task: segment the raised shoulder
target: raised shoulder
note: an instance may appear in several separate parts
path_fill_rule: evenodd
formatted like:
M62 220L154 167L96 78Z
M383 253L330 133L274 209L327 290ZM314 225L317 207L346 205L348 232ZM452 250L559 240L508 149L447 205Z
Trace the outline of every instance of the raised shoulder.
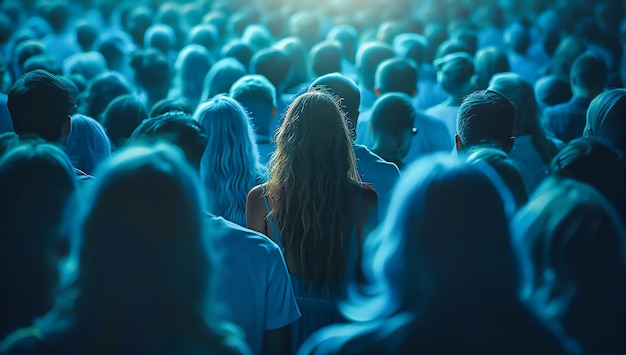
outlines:
M263 201L264 189L264 185L257 185L249 191L246 201L246 223L248 228L268 236L266 218L267 213L264 200Z

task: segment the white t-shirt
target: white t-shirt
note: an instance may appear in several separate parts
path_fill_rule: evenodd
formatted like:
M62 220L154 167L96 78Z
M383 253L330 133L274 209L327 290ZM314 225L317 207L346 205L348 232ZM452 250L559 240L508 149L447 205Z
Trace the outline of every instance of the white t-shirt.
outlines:
M237 325L246 333L246 340L254 354L262 354L264 331L284 327L298 319L300 315L285 262L278 245L265 236L219 217L207 214L209 235L216 251L217 262L215 271L214 294L218 309L218 316Z

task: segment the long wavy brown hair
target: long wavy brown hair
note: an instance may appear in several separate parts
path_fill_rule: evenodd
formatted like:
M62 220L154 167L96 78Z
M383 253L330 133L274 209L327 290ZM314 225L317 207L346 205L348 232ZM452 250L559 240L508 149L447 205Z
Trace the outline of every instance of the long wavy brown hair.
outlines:
M335 294L347 274L348 240L356 217L350 211L356 211L355 198L355 187L360 187L360 178L357 171L355 158L344 117L336 99L332 95L318 89L313 89L297 98L289 107L277 137L277 149L270 162L269 180L266 185L266 194L272 202L270 216L278 227L290 272L300 277L320 295L327 286L330 294Z

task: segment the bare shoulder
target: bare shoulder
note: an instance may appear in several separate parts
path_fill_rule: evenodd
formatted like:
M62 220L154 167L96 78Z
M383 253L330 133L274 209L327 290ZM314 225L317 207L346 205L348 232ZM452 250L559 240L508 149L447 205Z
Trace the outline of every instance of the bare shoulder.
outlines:
M364 203L377 203L378 201L378 196L376 191L371 185L367 184L362 184L362 190L361 188L362 194L362 198Z
M261 184L257 185L250 190L247 197L248 200L253 199L261 199L263 198L264 190L264 184Z
M247 196L246 203L246 223L248 228L267 235L267 232L265 224L266 209L263 201L264 189L264 185L257 185L250 190Z

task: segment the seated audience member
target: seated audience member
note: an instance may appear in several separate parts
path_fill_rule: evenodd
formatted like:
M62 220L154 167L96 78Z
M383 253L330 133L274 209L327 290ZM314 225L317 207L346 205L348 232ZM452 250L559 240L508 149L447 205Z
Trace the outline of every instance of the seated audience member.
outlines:
M626 350L626 343L623 336L626 325L626 309L622 301L626 295L626 281L625 256L626 232L615 211L602 195L588 185L571 180L549 178L536 190L528 204L515 217L512 224L514 241L523 270L522 299L534 309L538 316L550 322L555 332L568 340L571 348L578 348L578 353L601 354L623 354Z
M3 285L2 298L0 309L0 339L5 338L9 332L30 325L35 317L40 317L52 309L55 304L57 285L60 278L58 264L63 257L67 256L69 249L68 230L64 228L63 221L70 198L78 186L71 162L57 145L34 142L17 143L17 139L12 139L13 149L8 149L0 159L0 217L0 279ZM6 351L0 344L0 351Z
M378 195L379 215L381 218L385 215L389 198L393 187L400 175L398 168L392 163L387 162L363 145L354 143L358 137L355 127L357 127L360 115L359 109L360 101L360 94L359 89L355 82L347 77L337 73L331 73L323 76L313 81L310 87L312 89L320 86L329 90L335 95L339 97L341 108L344 112L347 126L349 131L356 160L356 166L362 181L372 186Z
M219 49L220 38L219 36L218 29L214 25L206 23L202 23L191 27L187 35L187 44L194 44L199 45L207 49L210 53L215 54L216 50Z
M393 58L395 54L392 47L388 44L383 42L374 41L361 44L356 52L355 66L358 76L358 83L361 96L361 102L359 107L359 111L363 112L370 109L376 99L375 86L375 77L377 68L381 62L389 58Z
M535 83L542 70L541 64L534 60L528 53L532 42L531 27L520 23L514 23L506 29L505 40L507 47L506 55L510 65L510 70L518 75L528 81L531 85Z
M252 49L254 54L255 53L266 48L270 47L273 41L272 35L269 30L265 25L259 24L248 24L245 28L241 36L241 40L249 45Z
M474 57L475 75L473 78L474 84L474 89L486 89L489 84L492 77L498 73L508 72L510 69L506 55L496 47L485 47L487 48L482 48L477 51Z
M149 112L148 117L155 117L168 112L173 111L179 111L190 114L194 112L189 103L186 99L182 97L176 98L169 98L163 99L153 105Z
M248 192L257 184L264 181L266 169L260 162L259 154L250 120L243 107L238 102L231 98L223 95L219 95L200 105L193 114L193 118L198 121L208 134L208 142L202 160L200 168L200 175L205 187L205 191L213 197L209 212L242 226L246 226L246 199Z
M172 63L172 60L175 56L176 39L176 35L172 27L166 24L156 23L147 28L144 34L143 47L145 50L154 49L158 51L167 58L168 63Z
M75 168L81 170L87 174L92 175L99 164L110 156L111 152L111 144L104 127L93 118L79 114L73 114L71 118L72 131L65 145L66 152Z
M290 63L289 68L290 68L288 77L285 84L285 95L297 94L304 88L305 90L309 81L308 64L308 51L302 40L296 37L286 37L276 42L273 47L285 53L289 58Z
M441 87L437 82L437 75L436 70L432 63L428 60L429 44L427 39L422 35L414 33L403 33L395 37L393 41L394 50L397 56L411 60L418 66L418 77L417 88L418 94L414 99L415 106L419 110L424 110L442 102L447 98L447 94L443 91Z
M36 135L49 142L64 145L71 130L71 123L70 116L75 110L74 100L67 86L54 75L44 70L35 70L24 75L15 82L8 92L7 103L15 133L21 136L32 134Z
M310 78L317 78L326 74L341 72L341 68L342 50L339 42L327 40L314 45L309 52L309 61L308 59Z
M221 48L220 53L220 58L231 58L235 59L241 63L245 68L249 68L250 60L254 54L250 46L239 39L233 39L227 43Z
M533 87L536 99L540 107L541 114L548 107L550 107L567 102L572 96L570 85L568 81L555 75L547 75L539 78L535 83Z
M128 95L132 93L131 87L123 76L116 72L109 71L94 78L88 83L87 87L83 93L79 98L79 113L86 115L102 122L102 116L105 110L112 100L123 95Z
M93 78L107 71L107 63L104 57L100 52L94 51L86 52L77 53L67 58L62 64L62 70L65 75L71 75L78 74L82 76L84 80L89 81Z
M513 104L503 95L491 90L479 90L467 96L463 101L459 109L456 129L455 142L457 152L465 151L473 146L487 146L500 149L507 153L511 152L514 142L513 131L514 123L516 116L516 110Z
M36 353L172 353L191 354L200 353L248 354L249 350L238 331L214 316L212 291L215 286L214 271L217 265L211 248L207 250L205 237L207 230L203 213L206 205L200 182L180 152L168 145L161 144L155 147L133 147L119 153L99 169L87 202L76 229L82 239L80 249L80 274L75 284L76 294L68 300L72 305L52 322L22 330L10 346L18 353L22 349Z
M493 168L502 180L513 196L515 202L516 210L520 209L528 200L528 194L526 186L519 168L514 160L502 150L489 147L476 146L471 148L467 151L467 161L472 162L483 161Z
M50 31L40 39L45 46L47 50L52 56L57 63L61 63L65 59L71 55L81 50L76 42L75 34L69 30L68 26L71 13L70 10L70 3L63 1L42 2L37 9L39 13L46 21L50 27Z
M387 161L395 164L402 171L405 166L403 160L408 152L414 136L418 134L417 128L414 127L415 110L408 95L397 92L383 95L377 99L372 108L369 126L372 139L371 150L378 155Z
M133 44L128 40L126 34L119 31L101 35L95 45L95 50L101 53L105 59L109 70L118 72L131 81L134 75L134 71L130 65L131 55L134 50Z
M130 64L134 71L134 80L138 90L138 94L146 107L150 107L162 99L168 97L169 90L171 85L171 67L166 57L160 51L153 49L144 50L136 52L133 56Z
M254 74L259 74L264 76L274 85L276 92L277 104L277 108L279 119L274 121L271 130L273 131L277 129L281 122L283 114L288 104L288 103L283 97L286 86L291 64L289 56L279 49L273 48L267 48L254 54L250 61L249 73Z
M220 94L227 94L235 81L247 74L247 70L237 59L228 57L216 62L211 68L204 79L204 88L200 102L200 103L204 103Z
M417 94L418 72L414 64L410 60L399 58L392 58L384 61L379 65L376 71L375 82L375 91L378 96L389 93L396 92L404 93L412 97ZM438 151L450 151L453 145L449 141L447 128L443 122L433 117L428 116L416 108L415 111L415 121L414 126L419 130L420 134L413 137L410 149L406 157L405 162L409 163L422 155ZM357 130L357 136L362 144L372 147L371 136L369 126L371 115L371 110L361 114Z
M341 53L341 73L351 79L354 80L358 79L355 67L355 59L358 42L358 32L355 27L347 24L339 24L332 27L328 32L326 36L326 40L336 41L340 43Z
M448 139L452 147L454 141L454 137L456 132L457 116L463 98L474 91L473 87L472 78L475 74L475 70L472 57L468 54L464 52L455 52L442 57L438 59L434 62L438 73L438 82L442 88L448 95L445 101L429 108L424 113L445 123L449 134Z
M300 349L300 354L347 354L378 353L411 354L418 347L421 352L430 354L479 353L526 354L533 353L560 354L560 345L544 326L523 306L518 297L518 272L514 252L509 239L509 219L514 211L513 199L494 172L487 165L463 163L443 153L419 160L411 166L395 188L387 217L364 244L364 272L371 284L366 295L354 283L350 288L350 299L341 308L344 314L357 323L329 326L312 335Z
M229 96L241 104L249 114L255 133L257 148L258 146L260 160L263 165L267 165L271 155L275 151L274 138L274 132L270 131L277 113L276 93L274 85L262 75L254 74L248 74L236 81L231 87Z
M586 44L583 39L572 36L567 36L561 39L552 56L550 66L550 74L555 75L566 80L571 80L571 70L573 63L579 56L585 52L586 48Z
M142 101L133 95L123 95L116 98L107 105L102 115L102 124L111 142L113 151L122 147L135 129L148 115L145 107Z
M297 97L288 110L277 137L277 149L270 161L269 182L254 187L247 196L246 217L248 227L266 235L282 247L302 317L291 326L292 351L296 351L300 345L312 332L326 325L344 321L338 310L338 303L345 295L348 280L360 277L361 245L377 221L377 196L372 188L360 182L348 131L340 109L332 96L319 90L314 90Z
M586 112L592 99L594 98L604 90L606 79L606 65L599 57L589 52L585 52L578 57L571 66L570 81L571 89L573 96L568 102L544 109L544 123L549 132L559 139L566 143L574 139L582 136L585 125L585 120Z
M557 139L548 137L540 122L539 115L539 110L532 86L525 80L514 73L500 73L493 76L488 89L500 93L509 99L515 107L517 114L514 122L513 133L516 142L508 155L518 164L528 191L532 193L546 176L548 166L563 144Z
M245 332L247 341L254 354L276 354L285 353L289 346L289 330L288 325L299 317L299 313L286 266L279 247L264 236L214 215L206 213L211 232L208 236L219 258L220 270L215 276L215 304L224 309L218 309L217 313L225 320L233 322ZM208 137L203 127L188 114L181 112L170 112L145 120L133 133L131 141L152 140L164 140L181 148L188 161L197 172L200 168L201 160L208 141Z
M204 86L204 78L212 66L213 62L210 52L200 45L186 45L179 53L176 61L174 65L175 78L174 82L174 86L169 95L171 97L184 97L194 109L200 102Z
M610 89L598 95L590 104L587 112L584 133L584 137L594 137L603 141L610 145L621 153L623 161L626 163L626 126L626 120L623 118L626 117L626 89L621 88L617 89Z
M606 199L610 201L626 225L626 184L626 167L623 160L623 155L605 142L594 137L588 138L579 138L572 141L561 150L555 157L549 167L549 173L554 176L568 178L586 183L595 188L604 195Z

